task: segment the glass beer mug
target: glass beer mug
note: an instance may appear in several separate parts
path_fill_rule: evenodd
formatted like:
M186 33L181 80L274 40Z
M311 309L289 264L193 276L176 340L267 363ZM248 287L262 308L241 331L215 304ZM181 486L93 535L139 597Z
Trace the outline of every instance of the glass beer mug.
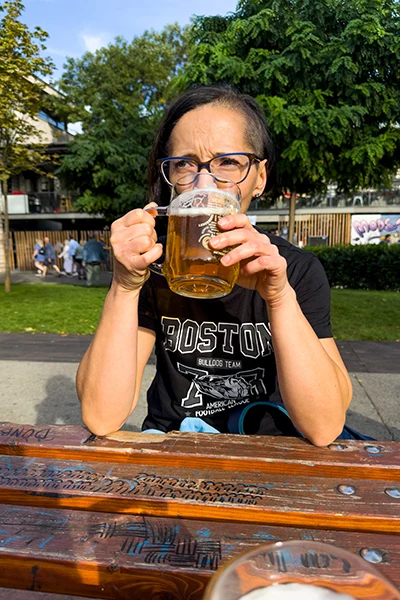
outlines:
M221 257L231 249L226 247L222 251L212 249L209 245L209 240L220 233L217 222L226 215L240 213L240 191L237 185L231 181L217 179L210 173L199 173L190 183L186 183L186 177L181 178L172 188L171 201L168 207L156 207L146 210L156 210L158 216L167 216L169 220L164 261L162 265L154 263L149 266L151 270L165 277L171 290L179 295L200 299L218 298L229 294L235 285L239 272L239 264L227 267L220 263Z
M214 574L204 596L204 600L400 600L400 593L366 558L329 544L308 540L299 540L262 545L240 555L226 564ZM374 558L374 549L364 548L364 556Z

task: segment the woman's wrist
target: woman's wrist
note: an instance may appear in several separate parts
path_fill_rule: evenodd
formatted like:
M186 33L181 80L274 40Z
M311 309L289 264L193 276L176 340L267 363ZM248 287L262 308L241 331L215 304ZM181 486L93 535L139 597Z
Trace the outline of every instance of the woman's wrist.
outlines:
M297 299L296 294L294 290L287 281L287 283L284 288L278 293L271 297L265 299L266 304L269 317L274 313L282 311L285 307L289 307L297 304Z
M141 289L143 284L136 287L131 288L123 283L119 281L114 277L112 280L109 292L110 296L111 295L115 298L126 298L135 299L139 297Z
M122 274L115 270L112 282L112 287L115 286L115 288L128 293L132 293L134 292L139 293L144 284L150 276L150 272L147 268L147 271L140 275L133 275L130 273Z

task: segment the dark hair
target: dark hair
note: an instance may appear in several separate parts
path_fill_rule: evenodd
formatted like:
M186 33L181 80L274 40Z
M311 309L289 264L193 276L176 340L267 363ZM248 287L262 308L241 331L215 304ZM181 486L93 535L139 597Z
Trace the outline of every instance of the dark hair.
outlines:
M225 84L220 86L205 86L193 87L180 95L168 108L162 120L155 138L150 155L149 166L149 199L158 203L168 203L170 190L160 174L156 160L168 156L171 133L180 118L190 111L207 104L213 104L230 108L239 112L243 115L246 121L246 139L256 155L263 159L268 159L268 171L269 177L274 161L274 149L263 111L256 101L249 95L240 93Z

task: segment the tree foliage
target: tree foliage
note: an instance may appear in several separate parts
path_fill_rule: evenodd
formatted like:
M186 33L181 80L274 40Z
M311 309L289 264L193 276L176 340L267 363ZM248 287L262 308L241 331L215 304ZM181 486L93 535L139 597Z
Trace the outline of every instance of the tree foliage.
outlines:
M147 160L154 133L166 103L173 93L174 82L186 59L186 32L176 24L168 26L160 33L152 31L146 32L129 43L120 37L114 43L93 53L86 53L80 60L68 59L59 87L68 95L69 103L63 107L69 120L81 121L83 131L70 146L70 153L64 158L61 170L71 186L79 187L80 193L77 203L78 209L94 213L100 212L110 219L119 216L128 210L145 203L147 183Z
M365 187L387 185L400 165L400 20L398 0L241 0L235 13L224 17L201 17L196 19L192 31L192 44L188 67L180 82L185 87L191 83L226 82L257 98L264 110L280 156L278 167L279 187L274 191L321 192L330 184L338 184L338 191L350 192Z
M6 288L9 288L7 191L7 182L10 176L29 169L37 169L46 158L45 148L41 145L36 123L41 104L42 92L46 84L37 77L50 75L53 67L51 59L41 57L41 51L45 50L44 42L48 34L38 27L31 31L20 20L24 7L20 0L9 0L0 4L0 56L0 179L2 183L5 225L4 230L6 269Z
M51 74L53 67L51 60L40 55L40 51L45 50L44 42L48 34L37 27L32 33L19 19L24 8L21 0L9 0L0 5L0 13L4 14L0 22L0 179L5 180L24 169L33 168L41 162L46 150L40 146L40 136L37 129L37 119L42 100L42 93L46 84L37 77Z

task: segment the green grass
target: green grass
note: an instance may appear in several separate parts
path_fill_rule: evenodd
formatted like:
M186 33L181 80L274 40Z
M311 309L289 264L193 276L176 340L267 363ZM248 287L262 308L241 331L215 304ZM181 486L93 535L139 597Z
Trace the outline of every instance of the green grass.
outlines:
M335 338L343 340L396 341L400 341L400 293L395 292L340 289L331 289L331 296L332 307L331 311L332 327Z
M14 284L10 294L4 294L4 287L0 288L0 330L6 332L29 332L75 334L89 334L94 333L100 316L103 302L107 292L107 287L88 289L80 286L48 284ZM332 289L332 325L335 338L346 340L396 341L400 339L400 293L392 292Z
M79 286L50 284L12 284L11 292L7 295L2 287L0 293L0 330L4 332L28 332L74 334L93 334L99 320L103 303L108 289L107 287L93 288L87 288Z

